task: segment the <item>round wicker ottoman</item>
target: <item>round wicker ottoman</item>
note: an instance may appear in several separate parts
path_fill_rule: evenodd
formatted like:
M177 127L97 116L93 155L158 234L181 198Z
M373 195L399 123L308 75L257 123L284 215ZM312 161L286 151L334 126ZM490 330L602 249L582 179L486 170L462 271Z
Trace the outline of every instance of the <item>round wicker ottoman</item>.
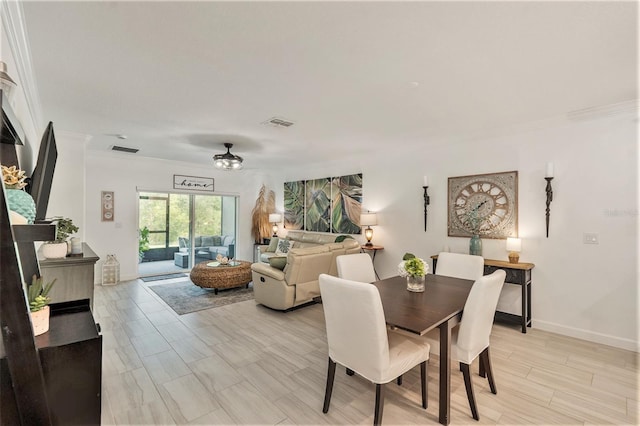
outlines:
M233 261L236 266L207 266L207 264L217 262L209 260L196 264L190 273L190 278L193 283L202 288L211 288L215 289L215 294L218 294L218 289L223 289L248 285L252 281L251 262L243 261Z

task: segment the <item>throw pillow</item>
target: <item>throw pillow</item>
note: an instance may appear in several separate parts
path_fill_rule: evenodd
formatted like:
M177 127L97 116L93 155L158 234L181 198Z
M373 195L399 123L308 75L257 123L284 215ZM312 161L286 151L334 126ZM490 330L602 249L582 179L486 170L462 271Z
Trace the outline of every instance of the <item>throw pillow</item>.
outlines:
M271 267L276 268L274 269L284 270L285 267L287 263L287 257L285 256L271 256L269 259L269 263Z
M276 251L274 252L278 255L287 254L292 247L293 249L294 242L290 240L283 239L279 239Z
M276 250L278 245L279 238L277 237L273 237L270 241L268 248L264 251L266 252L275 253Z
M215 246L214 241L214 237L212 236L202 236L201 241L202 247L208 247Z
M220 236L214 236L212 237L213 241L213 246L217 246L218 247L223 245L222 242L222 237Z

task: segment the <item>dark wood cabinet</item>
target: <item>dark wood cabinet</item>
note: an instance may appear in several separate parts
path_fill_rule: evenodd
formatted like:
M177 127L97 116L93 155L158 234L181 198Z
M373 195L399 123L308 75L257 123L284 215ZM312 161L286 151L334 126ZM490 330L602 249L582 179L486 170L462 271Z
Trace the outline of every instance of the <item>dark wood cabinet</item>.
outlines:
M100 425L101 407L101 381L102 337L98 331L89 307L89 299L84 299L79 301L51 304L50 331L35 338L40 358L50 410L53 425Z

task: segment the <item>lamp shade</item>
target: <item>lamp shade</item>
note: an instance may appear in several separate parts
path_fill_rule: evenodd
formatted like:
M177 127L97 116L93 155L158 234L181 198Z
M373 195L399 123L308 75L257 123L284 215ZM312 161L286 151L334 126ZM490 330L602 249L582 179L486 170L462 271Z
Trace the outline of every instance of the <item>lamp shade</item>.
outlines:
M507 238L506 246L506 250L512 252L520 252L521 250L521 239L519 238L514 238L511 237Z
M360 217L360 226L373 226L377 225L377 214L375 213L362 213Z
M281 221L281 215L276 213L272 213L274 214L269 214L269 223L280 223Z

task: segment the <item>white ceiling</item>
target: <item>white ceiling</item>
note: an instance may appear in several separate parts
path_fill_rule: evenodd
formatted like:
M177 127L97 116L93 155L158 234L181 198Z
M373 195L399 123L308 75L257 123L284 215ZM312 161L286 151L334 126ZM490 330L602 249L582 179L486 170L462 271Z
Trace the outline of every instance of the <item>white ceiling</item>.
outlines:
M25 2L23 6L35 73L44 119L53 121L56 129L92 135L88 149L105 151L115 144L141 149L138 155L212 165L212 155L224 152L223 141L235 143L232 152L245 157L246 168L278 167L291 161L326 161L343 155L356 155L375 147L451 142L504 127L556 117L577 110L637 99L637 2L480 2L325 2L311 3L249 2ZM296 125L286 129L260 124L273 116L291 119ZM113 134L127 134L128 140L117 140Z

